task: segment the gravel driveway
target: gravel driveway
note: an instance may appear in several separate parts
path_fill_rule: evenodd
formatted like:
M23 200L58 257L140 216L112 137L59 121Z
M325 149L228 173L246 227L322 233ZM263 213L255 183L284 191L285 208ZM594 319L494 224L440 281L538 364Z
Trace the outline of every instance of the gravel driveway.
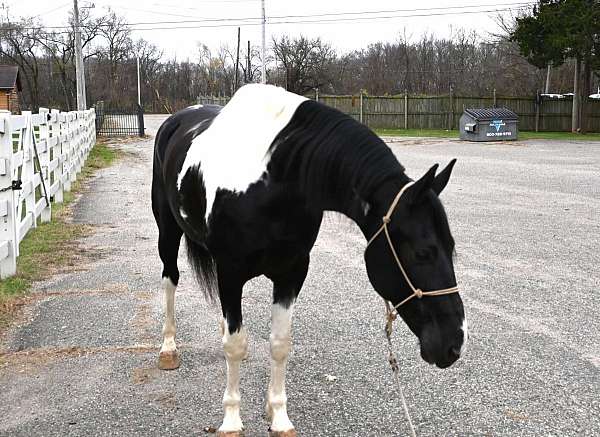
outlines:
M443 197L457 244L456 270L469 318L471 340L465 357L449 370L438 370L420 360L415 338L399 323L395 336L409 407L420 436L459 435L512 435L533 436L600 435L600 143L531 141L503 144L474 144L434 139L400 139L390 143L411 176L418 177L434 163L459 158L454 175ZM0 357L0 388L2 403L1 435L21 436L114 435L139 436L203 435L205 427L220 425L225 372L217 325L219 309L206 303L192 281L188 265L181 256L182 279L175 304L183 363L178 371L162 372L155 367L162 320L159 261L155 245L157 234L149 205L152 139L123 145L131 153L115 166L98 172L75 207L74 220L95 225L94 233L82 241L81 264L35 286L33 299L16 325L7 332ZM381 301L370 286L362 263L363 239L354 224L336 215L327 215L314 251L311 268L294 315L294 347L288 370L288 411L301 436L379 436L406 435L408 431L386 362ZM270 284L262 278L246 284L243 306L250 339L250 358L242 364L242 416L249 436L266 435L268 425L263 413L268 374ZM150 133L156 129L162 118L157 116L147 118Z

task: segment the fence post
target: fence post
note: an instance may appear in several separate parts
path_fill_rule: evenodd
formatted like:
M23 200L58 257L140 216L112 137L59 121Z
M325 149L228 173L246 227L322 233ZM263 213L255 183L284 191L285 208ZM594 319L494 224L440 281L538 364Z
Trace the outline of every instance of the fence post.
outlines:
M22 111L22 115L26 116L26 126L23 132L22 144L23 156L23 161L21 173L21 177L23 185L23 191L28 190L27 186L31 183L31 189L25 198L26 215L31 214L32 218L32 228L37 227L37 222L35 214L35 186L33 185L35 172L34 169L34 159L32 135L34 135L33 127L31 117L33 112L29 111Z
M535 126L535 131L539 133L539 128L541 104L541 97L539 92L536 93L535 103L536 107Z
M406 89L404 97L404 129L407 130L408 128L408 93Z
M315 88L315 101L318 102L319 102L319 88L317 88L319 87Z
M76 180L78 171L79 161L80 140L79 117L79 110L73 111L73 115L71 127L73 138L71 145L71 162L70 179L72 183Z
M12 137L11 112L2 110L0 113L0 189L4 190L0 192L0 257L0 277L4 279L16 273L16 260L18 252L18 237L16 233L16 208L14 191L8 187L12 187L12 164L13 148Z
M71 114L70 126L72 134L72 138L70 146L70 167L69 176L71 184L75 183L77 176L77 163L79 147L80 137L80 132L78 128L78 111L73 111Z
M493 90L493 107L496 108L497 106L497 92L495 87Z
M90 114L89 129L90 127L90 143L89 150L90 150L95 146L96 142L96 137L97 139L95 128L94 129L95 124L95 120L96 114L95 116L95 111L92 107Z
M363 120L363 92L361 88L359 98L359 109L360 107L359 119L362 124Z
M39 139L38 146L42 145L46 146L40 151L41 147L38 147L40 175L44 184L41 188L41 190L46 190L43 194L47 200L47 204L41 213L41 222L49 222L51 219L51 206L49 196L47 190L50 189L50 176L49 172L50 154L50 143L48 121L49 110L45 108L39 108L39 114L43 116L43 120L39 127Z
M449 125L448 130L452 130L454 126L454 100L453 89L451 86L450 90L449 99L449 114L448 121Z
M57 159L57 165L54 171L54 183L58 183L57 190L54 194L54 202L59 203L63 203L63 163L64 159L62 151L62 139L63 139L60 128L60 112L54 108L51 112L51 118L50 125L53 139L56 136L56 143L53 148L52 159Z
M138 126L138 132L140 137L144 137L145 132L144 119L144 113L143 108L139 105L137 105Z
M69 192L71 191L71 179L70 175L71 171L71 163L72 141L73 134L71 127L71 112L60 113L61 123L61 131L63 139L61 150L62 150L63 162L62 179L63 177L63 187L64 191Z
M79 174L83 167L86 157L85 151L87 130L87 117L86 110L82 110L78 112L78 129L79 133L78 152L77 151L78 161L77 174Z

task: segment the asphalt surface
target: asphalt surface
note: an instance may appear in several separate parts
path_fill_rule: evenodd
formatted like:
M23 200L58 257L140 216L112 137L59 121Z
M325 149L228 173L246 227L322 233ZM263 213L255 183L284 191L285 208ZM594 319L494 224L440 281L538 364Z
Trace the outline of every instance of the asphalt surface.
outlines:
M448 140L405 139L390 143L411 176L417 177L433 164L459 158L454 175L443 196L457 245L456 270L469 318L471 339L465 356L450 369L439 370L420 360L415 339L400 322L394 335L410 410L419 436L458 435L585 436L600 435L600 199L600 143L531 141L505 144L470 144ZM128 435L133 436L203 435L205 427L218 427L222 418L220 402L225 381L225 367L217 327L219 308L206 303L193 281L184 256L180 258L182 277L175 304L183 366L168 373L155 368L162 320L159 260L155 246L157 235L149 204L152 139L122 145L130 154L115 166L98 172L75 207L74 220L95 225L93 234L83 240L80 264L35 286L34 299L5 337L0 360L1 435L36 436ZM407 435L408 430L386 361L381 301L370 286L361 260L365 242L355 226L345 218L327 216L312 255L311 267L294 315L294 347L288 368L288 411L301 436L378 436ZM250 356L242 365L242 414L247 436L266 435L268 424L263 413L268 374L270 283L263 278L247 283L243 305L250 341ZM162 118L148 116L147 125L155 130Z

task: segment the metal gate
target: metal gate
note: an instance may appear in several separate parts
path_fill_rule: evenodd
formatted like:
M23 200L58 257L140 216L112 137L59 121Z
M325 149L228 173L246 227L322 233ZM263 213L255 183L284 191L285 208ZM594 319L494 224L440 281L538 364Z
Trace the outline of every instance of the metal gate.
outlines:
M118 107L107 102L100 101L95 104L96 118L96 134L99 136L124 136L135 135L144 136L144 127L143 108L136 104L129 107Z

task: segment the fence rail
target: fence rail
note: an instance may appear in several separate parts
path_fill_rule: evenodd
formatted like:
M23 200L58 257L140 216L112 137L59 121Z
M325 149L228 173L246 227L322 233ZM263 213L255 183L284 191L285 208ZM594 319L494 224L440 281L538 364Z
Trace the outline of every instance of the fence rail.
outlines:
M340 110L372 128L397 129L458 129L459 120L465 108L506 107L519 115L519 129L529 131L571 131L572 100L539 99L535 97L469 97L449 95L439 96L369 96L360 94L343 96L323 95L312 96L322 103ZM586 101L587 109L587 119L586 130L592 132L600 132L600 100L590 100ZM225 97L198 97L198 104L226 104L229 98Z
M63 191L71 191L71 185L76 179L89 152L95 143L95 110L63 112L41 108L37 114L25 111L20 115L12 115L7 111L0 111L0 278L15 275L20 243L31 228L36 228L39 222L47 222L51 220L52 202L59 203L63 202Z

